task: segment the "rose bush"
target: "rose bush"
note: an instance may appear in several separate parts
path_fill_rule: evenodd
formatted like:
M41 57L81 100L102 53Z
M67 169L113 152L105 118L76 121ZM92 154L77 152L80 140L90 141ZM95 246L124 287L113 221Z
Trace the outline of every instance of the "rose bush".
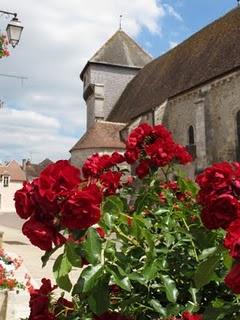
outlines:
M95 154L84 162L81 172L66 161L59 161L43 170L39 178L25 184L15 195L16 210L20 217L26 220L22 231L34 245L45 251L42 260L44 266L53 252L59 250L59 255L54 263L53 270L58 287L70 293L71 301L65 299L63 295L58 299L49 280L43 279L41 288L33 290L30 301L31 313L29 319L116 320L201 320L240 319L238 294L240 293L240 209L239 205L240 187L240 165L236 163L230 164L225 162L208 168L197 177L197 184L185 177L179 170L179 166L191 162L191 157L185 148L175 143L169 131L161 125L152 127L147 124L142 124L131 132L126 142L126 150L123 156L116 152L111 155L103 155ZM73 268L79 268L79 277L75 284L71 282L69 275ZM130 175L126 162L132 166L132 175Z
M0 34L0 60L2 57L6 57L10 55L8 48L8 41L6 36L2 34Z

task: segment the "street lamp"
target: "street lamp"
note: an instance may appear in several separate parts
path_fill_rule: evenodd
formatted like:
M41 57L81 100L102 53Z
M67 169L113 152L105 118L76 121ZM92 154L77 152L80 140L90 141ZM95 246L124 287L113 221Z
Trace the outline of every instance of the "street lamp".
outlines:
M9 43L11 44L14 49L16 46L19 42L23 28L24 28L20 21L18 20L17 15L18 14L6 11L4 11L0 10L0 13L2 13L6 15L13 15L13 16L12 20L8 23L6 30Z

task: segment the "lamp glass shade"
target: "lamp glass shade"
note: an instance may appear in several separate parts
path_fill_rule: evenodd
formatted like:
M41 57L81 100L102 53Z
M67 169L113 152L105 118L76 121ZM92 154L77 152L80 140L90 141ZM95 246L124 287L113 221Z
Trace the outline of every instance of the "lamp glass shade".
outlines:
M23 27L20 21L15 17L8 23L6 30L8 38L9 43L11 44L13 48L18 44L20 39L23 28Z

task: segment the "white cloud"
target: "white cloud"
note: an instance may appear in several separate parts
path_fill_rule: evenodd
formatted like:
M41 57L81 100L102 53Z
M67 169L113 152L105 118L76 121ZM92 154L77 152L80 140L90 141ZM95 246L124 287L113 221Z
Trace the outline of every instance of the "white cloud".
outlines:
M171 16L175 18L181 22L183 21L183 19L181 15L170 5L165 3L164 5L163 5L166 10L170 16Z
M15 154L15 159L20 160L23 158L33 157L33 160L38 161L50 156L53 159L68 157L66 150L69 150L74 142L73 138L62 135L60 131L60 124L57 119L45 116L33 111L9 109L0 109L1 126L0 127L0 140L1 160L8 160L12 159L12 154Z
M169 48L172 49L178 45L180 43L176 41L169 41Z
M23 0L1 0L1 8L17 13L24 26L22 37L19 46L11 50L11 56L1 60L1 73L27 76L28 80L24 81L23 86L18 80L0 77L0 99L6 102L8 108L4 111L0 109L0 156L2 160L13 158L24 158L29 150L34 150L36 162L47 156L51 158L58 157L69 157L68 150L79 138L85 130L86 109L82 96L82 84L79 78L79 74L87 61L112 34L117 30L119 23L119 14L123 15L123 28L130 36L135 37L144 29L148 29L152 33L161 33L161 19L166 13L173 14L167 7L160 4L155 0L54 0ZM2 31L9 20L0 16L0 26Z

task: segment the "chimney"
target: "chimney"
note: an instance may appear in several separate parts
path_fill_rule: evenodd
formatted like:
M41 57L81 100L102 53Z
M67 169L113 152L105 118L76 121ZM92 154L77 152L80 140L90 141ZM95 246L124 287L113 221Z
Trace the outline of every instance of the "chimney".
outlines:
M22 167L23 171L26 171L26 164L27 160L26 159L22 159Z

